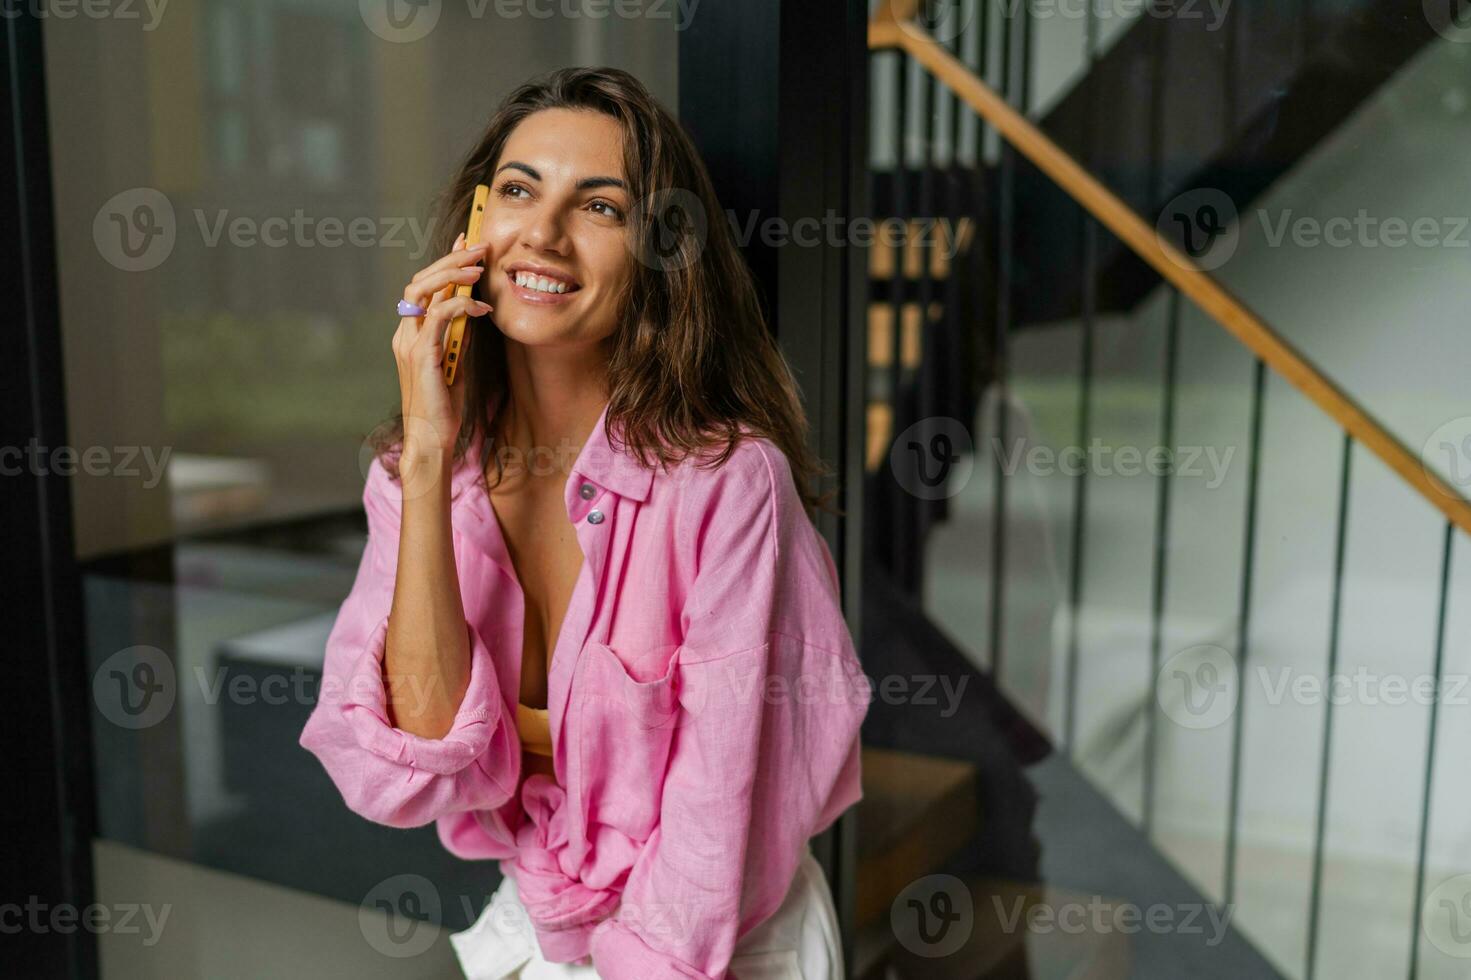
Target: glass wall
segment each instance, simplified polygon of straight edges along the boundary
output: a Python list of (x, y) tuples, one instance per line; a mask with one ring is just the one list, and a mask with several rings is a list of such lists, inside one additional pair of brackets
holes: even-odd
[[(104, 976), (401, 975), (405, 962), (373, 947), (372, 889), (412, 869), (438, 903), (422, 915), (452, 929), (471, 922), (499, 879), (494, 863), (460, 862), (442, 849), (432, 827), (403, 832), (368, 824), (345, 809), (318, 763), (295, 744), (311, 705), (326, 635), (353, 579), (365, 540), (361, 508), (366, 436), (399, 404), (391, 342), (402, 285), (428, 261), (428, 203), (511, 86), (564, 64), (610, 64), (634, 72), (672, 109), (682, 11), (673, 5), (356, 4), (308, 0), (178, 0), (46, 19), (45, 36), (70, 435), (82, 458), (73, 487), (77, 552), (84, 565), (101, 834), (96, 846), (99, 902), (138, 902), (168, 917), (159, 935), (101, 935)], [(415, 970), (455, 970), (448, 944), (437, 930)]]

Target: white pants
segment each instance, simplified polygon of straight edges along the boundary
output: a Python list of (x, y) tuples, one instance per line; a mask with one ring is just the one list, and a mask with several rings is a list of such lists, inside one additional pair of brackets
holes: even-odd
[[(843, 967), (836, 915), (829, 886), (809, 846), (800, 863), (791, 887), (778, 910), (737, 944), (727, 974), (734, 980), (843, 980)], [(530, 920), (520, 902), (514, 880), (506, 875), (479, 918), (469, 929), (449, 936), (467, 980), (552, 980), (558, 978), (593, 980), (599, 976), (593, 966), (547, 962), (541, 955)]]

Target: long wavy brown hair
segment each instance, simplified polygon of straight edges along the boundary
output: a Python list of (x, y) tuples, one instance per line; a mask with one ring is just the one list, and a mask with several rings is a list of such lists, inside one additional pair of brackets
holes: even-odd
[[(818, 508), (831, 511), (835, 488), (819, 496), (812, 489), (832, 471), (806, 444), (808, 422), (792, 372), (764, 319), (752, 275), (737, 247), (706, 168), (684, 129), (631, 73), (608, 67), (559, 69), (522, 85), (507, 96), (434, 205), (432, 255), (447, 254), (468, 216), (476, 184), (491, 182), (493, 169), (512, 130), (533, 112), (557, 108), (602, 112), (619, 122), (622, 130), (624, 173), (635, 205), (628, 220), (629, 247), (637, 258), (613, 336), (608, 372), (610, 394), (605, 430), (647, 465), (671, 467), (689, 455), (712, 467), (724, 462), (737, 445), (743, 429), (771, 440), (787, 457), (798, 492), (810, 515)], [(469, 347), (466, 406), (454, 453), (457, 462), (483, 432), (488, 448), (497, 445), (490, 422), (509, 399), (504, 336), (485, 318), (476, 318)], [(396, 478), (395, 448), (402, 443), (403, 422), (401, 410), (369, 436), (372, 450)], [(503, 476), (503, 456), (496, 452), (497, 485)]]

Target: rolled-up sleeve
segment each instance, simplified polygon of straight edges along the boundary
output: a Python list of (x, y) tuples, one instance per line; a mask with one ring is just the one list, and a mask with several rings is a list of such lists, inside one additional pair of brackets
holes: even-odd
[(753, 443), (754, 449), (732, 455), (709, 500), (701, 502), (699, 524), (683, 529), (698, 540), (698, 569), (683, 605), (684, 642), (677, 653), (680, 710), (662, 790), (659, 823), (629, 872), (618, 908), (590, 934), (591, 957), (600, 976), (614, 979), (725, 978), (738, 941), (777, 910), (793, 880), (809, 839), (861, 798), (858, 734), (872, 694), (841, 612), (836, 571), (827, 548), (803, 510), (784, 456), (767, 444)]
[(506, 719), (496, 671), (489, 649), (471, 622), (465, 623), (471, 658), (470, 681), (451, 728), (442, 739), (425, 739), (392, 726), (383, 669), (389, 614), (394, 594), (402, 492), (375, 458), (370, 468), (363, 496), (370, 532), (352, 589), (342, 605), (326, 643), (322, 681), (315, 705), (298, 743), (318, 758), (350, 809), (371, 821), (394, 827), (415, 827), (458, 813), (498, 807), (512, 796), (517, 776), (515, 735)]

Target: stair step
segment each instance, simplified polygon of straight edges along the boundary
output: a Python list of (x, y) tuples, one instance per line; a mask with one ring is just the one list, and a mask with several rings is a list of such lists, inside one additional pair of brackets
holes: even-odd
[(907, 885), (939, 868), (977, 832), (979, 817), (974, 767), (969, 762), (865, 746), (862, 758), (863, 798), (857, 806), (858, 842), (855, 919), (858, 931), (879, 922), (887, 932), (890, 904)]

